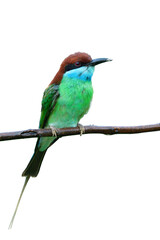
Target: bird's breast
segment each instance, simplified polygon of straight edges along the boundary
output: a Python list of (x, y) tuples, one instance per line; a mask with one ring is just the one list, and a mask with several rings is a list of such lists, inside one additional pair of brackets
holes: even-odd
[(70, 79), (63, 79), (60, 85), (59, 90), (60, 96), (53, 111), (50, 116), (48, 121), (48, 125), (52, 125), (59, 128), (64, 127), (72, 127), (76, 126), (79, 121), (87, 112), (90, 106), (93, 94), (93, 90), (92, 86), (91, 81), (83, 81), (76, 79), (68, 80)]

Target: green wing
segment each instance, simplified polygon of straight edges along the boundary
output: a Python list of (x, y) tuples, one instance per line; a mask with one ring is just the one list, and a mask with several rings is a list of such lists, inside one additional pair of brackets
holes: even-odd
[(39, 128), (44, 128), (49, 116), (51, 111), (52, 111), (55, 106), (57, 100), (59, 96), (59, 85), (55, 85), (53, 84), (49, 86), (44, 92), (42, 102), (41, 115), (40, 119)]

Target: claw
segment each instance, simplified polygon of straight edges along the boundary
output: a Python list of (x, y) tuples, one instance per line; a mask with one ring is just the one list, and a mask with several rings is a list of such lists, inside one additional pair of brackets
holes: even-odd
[(52, 126), (50, 126), (51, 132), (52, 130), (52, 135), (57, 138), (57, 134), (58, 132), (56, 128)]
[(85, 129), (84, 126), (78, 123), (77, 126), (80, 130), (80, 136), (83, 136), (81, 135), (85, 133)]

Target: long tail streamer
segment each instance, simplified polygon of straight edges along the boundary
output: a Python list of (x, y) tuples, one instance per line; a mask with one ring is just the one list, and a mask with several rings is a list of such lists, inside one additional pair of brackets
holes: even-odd
[(30, 178), (30, 176), (27, 176), (24, 183), (23, 187), (18, 200), (14, 213), (11, 220), (8, 228), (11, 229), (16, 215), (20, 202), (24, 191)]

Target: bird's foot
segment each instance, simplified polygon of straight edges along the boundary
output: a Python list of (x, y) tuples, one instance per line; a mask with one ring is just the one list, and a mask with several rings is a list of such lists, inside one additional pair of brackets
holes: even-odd
[(52, 132), (53, 137), (57, 137), (55, 138), (59, 137), (57, 135), (58, 132), (56, 128), (52, 126), (50, 126), (50, 128)]
[(80, 130), (80, 136), (83, 136), (81, 135), (85, 133), (85, 129), (84, 126), (78, 123), (77, 126)]

